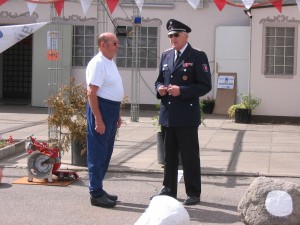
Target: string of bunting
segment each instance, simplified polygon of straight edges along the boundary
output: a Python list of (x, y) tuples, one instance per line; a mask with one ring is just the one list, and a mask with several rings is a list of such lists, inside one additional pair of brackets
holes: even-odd
[[(241, 0), (241, 3), (238, 3), (233, 0), (214, 0), (214, 2), (217, 7), (220, 11), (222, 11), (226, 4), (231, 6), (238, 7), (244, 7), (248, 9), (261, 6), (264, 5), (272, 4), (275, 8), (277, 8), (280, 13), (282, 12), (282, 1), (284, 0), (266, 0), (262, 2), (257, 3), (253, 2), (256, 0)], [(57, 13), (59, 17), (60, 16), (63, 8), (64, 8), (64, 4), (65, 0), (25, 0), (28, 6), (29, 11), (31, 15), (35, 10), (38, 4), (46, 4), (53, 3)], [(112, 14), (119, 3), (119, 0), (106, 0), (107, 5), (110, 12)], [(80, 0), (83, 11), (85, 16), (93, 0)], [(187, 0), (187, 1), (195, 10), (198, 7), (201, 0)], [(140, 14), (141, 12), (144, 4), (144, 0), (134, 0), (139, 9)], [(0, 6), (9, 1), (7, 0), (0, 0)], [(300, 12), (300, 0), (295, 0), (297, 4), (297, 5)]]

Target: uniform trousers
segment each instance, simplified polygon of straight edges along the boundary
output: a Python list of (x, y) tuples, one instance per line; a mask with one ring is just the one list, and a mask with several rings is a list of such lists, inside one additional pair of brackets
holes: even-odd
[(199, 148), (198, 131), (198, 127), (165, 127), (165, 140), (164, 138), (165, 154), (164, 176), (163, 185), (170, 189), (170, 195), (175, 198), (177, 198), (177, 187), (178, 165), (179, 161), (178, 154), (180, 154), (182, 162), (184, 180), (186, 192), (187, 196), (195, 196), (200, 197), (201, 191), (201, 172), (200, 163)]
[(115, 139), (117, 128), (117, 123), (119, 118), (120, 112), (120, 102), (111, 101), (103, 98), (98, 97), (99, 108), (105, 125), (105, 133), (101, 135), (95, 131), (95, 119), (88, 101), (86, 110), (87, 116), (87, 157), (89, 180), (89, 187), (90, 195), (95, 198), (104, 195), (103, 185), (103, 181), (109, 165), (113, 151)]

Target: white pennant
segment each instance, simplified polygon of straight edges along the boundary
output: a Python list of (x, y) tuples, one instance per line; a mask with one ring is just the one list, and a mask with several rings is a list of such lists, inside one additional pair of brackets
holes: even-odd
[(298, 7), (299, 12), (300, 10), (300, 0), (296, 0), (297, 5)]
[(31, 16), (35, 10), (38, 4), (37, 3), (27, 2), (28, 10), (29, 8), (30, 16)]
[(86, 14), (91, 4), (92, 0), (81, 0), (81, 4), (83, 11), (85, 17), (86, 15)]
[(4, 26), (0, 26), (0, 54), (4, 51), (18, 42), (25, 38), (39, 29), (48, 23), (49, 22), (40, 22), (42, 23), (26, 24), (18, 25)]
[(242, 1), (245, 6), (245, 8), (250, 9), (254, 2), (254, 0), (242, 0)]
[(144, 0), (135, 0), (136, 5), (138, 6), (140, 14), (142, 11), (142, 9), (144, 4)]
[(197, 9), (198, 6), (200, 2), (200, 0), (187, 0), (190, 5), (195, 9)]

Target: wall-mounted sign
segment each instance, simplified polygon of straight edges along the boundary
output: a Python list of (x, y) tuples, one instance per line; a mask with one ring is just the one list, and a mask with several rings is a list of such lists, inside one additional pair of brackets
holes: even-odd
[(47, 49), (50, 50), (58, 50), (59, 46), (58, 47), (59, 35), (58, 31), (48, 31), (47, 34)]
[(219, 76), (218, 81), (218, 83), (217, 88), (228, 89), (233, 89), (234, 87), (234, 76)]
[(47, 53), (47, 60), (51, 61), (55, 61), (59, 60), (59, 51), (57, 50), (48, 50)]

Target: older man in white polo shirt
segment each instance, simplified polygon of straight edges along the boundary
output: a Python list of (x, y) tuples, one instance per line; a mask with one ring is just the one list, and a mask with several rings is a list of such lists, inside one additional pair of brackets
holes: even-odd
[(86, 70), (86, 79), (88, 96), (87, 109), (87, 157), (90, 183), (89, 186), (91, 205), (109, 208), (116, 206), (117, 196), (108, 194), (103, 188), (103, 180), (107, 171), (113, 150), (116, 132), (121, 125), (120, 104), (122, 102), (124, 95), (122, 80), (115, 63), (113, 59), (117, 52), (119, 47), (119, 42), (116, 36), (112, 33), (104, 33), (98, 36), (98, 42), (99, 52), (89, 63)]

